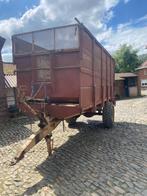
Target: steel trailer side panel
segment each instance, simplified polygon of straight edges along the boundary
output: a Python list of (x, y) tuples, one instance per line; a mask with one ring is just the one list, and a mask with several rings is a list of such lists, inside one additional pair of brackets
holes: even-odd
[(52, 98), (55, 99), (62, 100), (65, 102), (79, 102), (80, 88), (79, 84), (80, 82), (80, 71), (79, 61), (80, 63), (79, 51), (72, 51), (74, 52), (61, 53), (55, 54), (54, 60), (53, 73), (53, 93)]
[(115, 101), (114, 92), (114, 86), (115, 84), (114, 85), (115, 79), (115, 74), (114, 70), (115, 66), (115, 63), (113, 59), (111, 59), (111, 98), (114, 102)]
[(110, 72), (111, 74), (110, 67), (110, 58), (111, 57), (107, 56), (107, 100), (110, 100)]
[(102, 95), (101, 91), (102, 87), (102, 77), (101, 73), (102, 69), (102, 61), (101, 54), (102, 48), (95, 43), (94, 44), (94, 84), (95, 82), (94, 86), (95, 90), (94, 89), (95, 95), (95, 106), (96, 106), (101, 103), (102, 103)]
[(85, 31), (81, 30), (81, 37), (82, 35), (81, 44), (81, 50), (82, 56), (81, 54), (80, 69), (80, 106), (83, 112), (85, 110), (93, 107), (93, 89), (92, 82), (93, 78), (92, 63), (92, 41), (88, 34)]
[(78, 102), (79, 98), (79, 73), (80, 75), (78, 62), (79, 60), (79, 56), (78, 52), (74, 52), (70, 54), (68, 53), (52, 55), (48, 54), (44, 55), (24, 56), (15, 58), (15, 62), (17, 65), (17, 70), (18, 90), (19, 88), (23, 92), (25, 96), (38, 98), (39, 99), (49, 98), (53, 101), (62, 101), (66, 102), (70, 101), (74, 101)]
[[(112, 101), (114, 97), (114, 62), (109, 54), (97, 41), (94, 37), (83, 28), (80, 26), (78, 32), (76, 27), (73, 36), (77, 32), (79, 33), (79, 48), (66, 49), (51, 51), (44, 51), (45, 53), (38, 52), (44, 49), (41, 47), (37, 47), (37, 52), (38, 53), (33, 53), (21, 55), (14, 55), (14, 60), (17, 65), (18, 87), (26, 97), (29, 97), (37, 99), (47, 100), (45, 107), (49, 113), (55, 117), (62, 119), (62, 117), (65, 118), (71, 117), (87, 111), (95, 111), (97, 107), (102, 108), (105, 101), (109, 100)], [(36, 45), (33, 45), (33, 42), (25, 38), (28, 43), (31, 51), (34, 47), (36, 51)], [(20, 46), (23, 40), (20, 35), (21, 40), (20, 44), (18, 38), (16, 43)], [(67, 104), (72, 104), (77, 106), (67, 107)], [(33, 107), (39, 108), (35, 103)], [(39, 38), (43, 39), (39, 33)], [(13, 45), (13, 49), (15, 52), (15, 48)], [(63, 106), (59, 106), (59, 104), (63, 104)], [(62, 38), (59, 35), (58, 38)], [(36, 33), (34, 31), (33, 35)], [(39, 103), (41, 108), (41, 103)], [(42, 109), (44, 110), (44, 105)]]
[(27, 58), (25, 57), (21, 57), (15, 58), (15, 61), (14, 62), (17, 66), (17, 75), (18, 93), (23, 93), (24, 96), (31, 96), (31, 91), (32, 91), (31, 87), (32, 83), (32, 58), (31, 56), (27, 56)]
[(102, 108), (104, 102), (110, 100), (111, 102), (114, 98), (113, 93), (114, 95), (114, 88), (113, 90), (114, 82), (114, 61), (112, 58), (102, 46), (92, 37), (83, 29), (81, 34), (82, 38), (81, 45), (82, 59), (80, 64), (81, 64), (80, 84), (81, 88), (80, 92), (81, 92), (80, 96), (82, 112), (83, 111), (87, 109), (90, 108), (94, 111), (99, 104)]

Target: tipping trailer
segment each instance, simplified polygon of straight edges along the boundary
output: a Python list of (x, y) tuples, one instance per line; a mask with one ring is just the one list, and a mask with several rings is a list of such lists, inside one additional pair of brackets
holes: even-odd
[(22, 111), (37, 116), (40, 121), (39, 125), (40, 129), (35, 135), (34, 133), (15, 158), (15, 163), (21, 159), (25, 153), (43, 138), (46, 138), (49, 154), (51, 153), (51, 138), (52, 132), (61, 121), (66, 120), (70, 123), (75, 122), (77, 118), (81, 115), (88, 117), (95, 115), (102, 115), (104, 124), (105, 127), (110, 128), (113, 126), (114, 116), (114, 106), (115, 102), (114, 97), (114, 69), (115, 63), (112, 57), (100, 43), (96, 39), (84, 25), (78, 22), (77, 24), (59, 27), (19, 34), (12, 36), (13, 50), (13, 58), (17, 68), (18, 100), (18, 104)]

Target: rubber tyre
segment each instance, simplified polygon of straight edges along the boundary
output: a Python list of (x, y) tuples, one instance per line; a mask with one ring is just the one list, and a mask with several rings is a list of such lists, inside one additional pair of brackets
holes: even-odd
[(114, 107), (113, 103), (109, 102), (106, 102), (103, 108), (103, 117), (102, 115), (103, 119), (103, 123), (105, 128), (112, 128), (114, 123)]

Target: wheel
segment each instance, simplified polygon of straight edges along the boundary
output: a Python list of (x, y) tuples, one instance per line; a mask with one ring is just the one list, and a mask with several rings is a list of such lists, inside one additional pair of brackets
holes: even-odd
[(114, 123), (114, 107), (113, 103), (109, 102), (106, 102), (103, 108), (103, 116), (102, 114), (103, 119), (103, 123), (105, 128), (112, 128)]

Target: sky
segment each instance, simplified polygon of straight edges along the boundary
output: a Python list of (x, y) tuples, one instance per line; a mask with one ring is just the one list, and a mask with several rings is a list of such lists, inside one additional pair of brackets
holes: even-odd
[(142, 54), (147, 53), (147, 49), (144, 48), (147, 44), (147, 0), (79, 0), (13, 0), (0, 0), (0, 36), (3, 36), (7, 40), (4, 47), (2, 51), (3, 61), (12, 61), (11, 37), (13, 34), (36, 30), (46, 28), (76, 23), (73, 17), (77, 17), (81, 22), (85, 24), (94, 35), (101, 44), (112, 54), (123, 44), (131, 45), (138, 50), (138, 54)]

